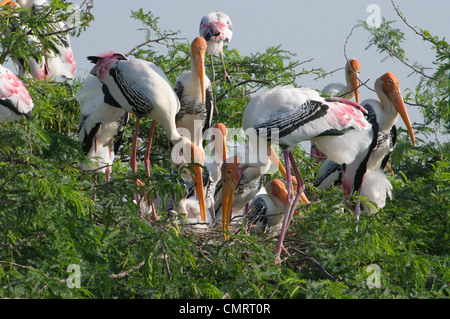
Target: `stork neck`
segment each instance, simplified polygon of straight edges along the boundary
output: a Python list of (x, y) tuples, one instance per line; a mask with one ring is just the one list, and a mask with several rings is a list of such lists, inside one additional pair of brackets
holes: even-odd
[(380, 130), (390, 130), (396, 122), (398, 117), (398, 113), (394, 105), (387, 95), (383, 89), (382, 82), (379, 78), (375, 83), (375, 90), (380, 102), (382, 108), (381, 112), (377, 112), (377, 119), (379, 124)]

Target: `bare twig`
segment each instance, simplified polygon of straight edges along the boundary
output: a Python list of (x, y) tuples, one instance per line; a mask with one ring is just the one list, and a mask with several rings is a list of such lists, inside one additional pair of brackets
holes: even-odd
[(116, 274), (111, 274), (108, 276), (112, 279), (119, 279), (123, 278), (127, 276), (132, 272), (137, 270), (143, 267), (144, 266), (144, 262), (142, 262), (137, 265), (133, 267), (126, 271)]
[(171, 38), (171, 36), (172, 36), (178, 33), (179, 32), (174, 32), (172, 33), (171, 33), (164, 35), (157, 39), (150, 39), (138, 45), (133, 48), (127, 53), (126, 52), (125, 56), (128, 56), (132, 54), (137, 50), (143, 46), (147, 45), (151, 43), (156, 43), (164, 45), (168, 47), (172, 47), (174, 46), (166, 42), (163, 42), (163, 40), (185, 40), (185, 38)]
[[(349, 61), (348, 56), (347, 58), (347, 53), (346, 49), (348, 42), (350, 38), (353, 33), (354, 29), (358, 26), (356, 25), (354, 25), (351, 30), (349, 34), (346, 39), (344, 46), (344, 55), (347, 62)], [(368, 89), (372, 91), (373, 92), (375, 92), (376, 91), (365, 84), (369, 81), (364, 82), (360, 79), (357, 73), (355, 75), (360, 83), (362, 83), (362, 84), (358, 86), (358, 88), (363, 85)]]

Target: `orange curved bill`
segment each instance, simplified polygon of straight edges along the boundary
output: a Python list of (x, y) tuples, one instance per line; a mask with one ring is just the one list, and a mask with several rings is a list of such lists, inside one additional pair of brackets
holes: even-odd
[(390, 163), (386, 163), (385, 167), (386, 167), (391, 174), (393, 177), (394, 175), (394, 171), (393, 170), (389, 164)]
[(228, 233), (232, 210), (232, 206), (234, 197), (234, 194), (238, 184), (239, 178), (239, 163), (235, 162), (231, 163), (224, 162), (221, 169), (222, 171), (222, 229), (224, 232), (224, 239), (228, 239), (229, 237)]
[(196, 164), (190, 164), (188, 165), (192, 168), (193, 172), (191, 172), (192, 179), (194, 183), (194, 187), (197, 195), (201, 216), (202, 221), (206, 222), (206, 207), (205, 196), (203, 186), (202, 169), (200, 165)]
[(413, 147), (415, 144), (415, 138), (411, 123), (400, 91), (395, 91), (391, 93), (390, 92), (389, 97), (397, 111), (401, 117), (407, 129), (412, 142)]
[(4, 0), (0, 2), (0, 6), (4, 6), (9, 4), (14, 5), (15, 5), (14, 1), (10, 0)]
[(235, 185), (233, 182), (229, 181), (227, 182), (223, 182), (222, 187), (222, 229), (224, 232), (224, 239), (228, 239), (229, 237), (228, 233), (231, 216), (232, 206), (235, 190)]
[(197, 70), (198, 75), (200, 80), (200, 84), (202, 99), (202, 104), (205, 104), (205, 98), (206, 92), (205, 94), (204, 75), (205, 74), (204, 67), (204, 55), (200, 52), (196, 52), (195, 54), (194, 52), (196, 62)]
[(354, 90), (356, 103), (359, 104), (359, 89), (358, 87), (359, 85), (357, 76), (354, 72), (352, 75), (352, 89)]

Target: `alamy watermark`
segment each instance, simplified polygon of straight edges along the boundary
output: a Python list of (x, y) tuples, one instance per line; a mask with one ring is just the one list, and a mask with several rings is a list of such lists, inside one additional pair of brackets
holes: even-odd
[(369, 289), (374, 288), (380, 288), (381, 286), (381, 269), (378, 265), (374, 264), (372, 264), (367, 267), (366, 272), (371, 273), (368, 277), (366, 282), (367, 286)]
[(377, 4), (369, 4), (366, 9), (366, 12), (371, 14), (367, 17), (366, 22), (369, 27), (379, 28), (381, 24), (381, 7)]
[[(262, 128), (257, 131), (253, 128), (249, 128), (245, 130), (241, 128), (227, 128), (226, 143), (226, 154), (223, 153), (223, 142), (222, 131), (214, 127), (209, 128), (202, 135), (201, 128), (204, 122), (195, 120), (193, 130), (200, 133), (192, 138), (189, 130), (182, 128), (177, 129), (179, 134), (191, 140), (194, 145), (201, 145), (205, 139), (208, 143), (203, 149), (191, 149), (189, 144), (178, 143), (172, 148), (171, 157), (174, 164), (183, 164), (190, 163), (192, 158), (199, 158), (203, 157), (203, 165), (224, 162), (232, 163), (234, 156), (240, 156), (239, 161), (250, 166), (261, 166), (268, 161), (271, 150), (279, 150), (279, 131), (277, 128), (269, 129)], [(203, 151), (205, 156), (199, 156), (191, 151)], [(265, 139), (268, 135), (270, 129), (270, 143)]]
[(72, 264), (67, 267), (66, 271), (70, 273), (71, 273), (66, 280), (66, 285), (67, 283), (68, 288), (80, 288), (81, 286), (81, 273), (80, 266), (76, 264)]

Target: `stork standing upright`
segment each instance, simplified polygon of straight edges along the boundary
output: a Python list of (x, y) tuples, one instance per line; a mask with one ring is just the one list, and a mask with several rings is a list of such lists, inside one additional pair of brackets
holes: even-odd
[[(358, 85), (359, 87), (358, 75), (360, 71), (360, 62), (354, 58), (347, 61), (345, 67), (345, 77), (346, 81), (345, 84), (339, 82), (333, 83), (328, 84), (322, 91), (332, 97), (341, 96), (347, 99), (351, 99), (355, 98), (356, 103), (359, 104), (359, 92)], [(316, 147), (315, 143), (312, 140), (311, 143), (310, 154), (315, 158), (317, 162), (323, 162), (326, 158), (325, 154)]]
[(199, 32), (200, 36), (204, 37), (207, 42), (207, 51), (210, 55), (211, 64), (212, 70), (212, 82), (215, 83), (215, 76), (214, 65), (212, 56), (218, 54), (220, 55), (224, 70), (225, 78), (227, 78), (231, 81), (225, 67), (225, 64), (223, 56), (223, 47), (224, 43), (228, 43), (231, 39), (233, 34), (231, 21), (228, 15), (220, 11), (216, 11), (208, 14), (202, 17), (200, 23)]
[[(53, 76), (57, 77), (60, 76), (69, 79), (73, 78), (76, 68), (76, 64), (72, 48), (71, 48), (69, 35), (66, 33), (67, 27), (63, 21), (56, 21), (51, 24), (55, 34), (50, 38), (51, 44), (51, 50), (46, 50), (45, 55), (42, 59), (43, 63), (32, 58), (29, 59), (28, 63), (30, 67), (30, 71), (31, 75), (40, 80)], [(49, 7), (50, 3), (46, 0), (16, 0), (18, 5), (24, 9), (28, 9), (35, 13), (42, 7)], [(24, 64), (17, 60), (21, 72), (25, 73)], [(37, 42), (37, 38), (32, 35), (28, 35), (28, 41)], [(52, 13), (48, 16), (52, 17)]]
[[(91, 71), (106, 87), (112, 98), (123, 108), (128, 112), (135, 114), (137, 118), (130, 165), (135, 173), (137, 172), (137, 163), (136, 156), (140, 118), (145, 117), (151, 118), (160, 124), (174, 146), (172, 153), (172, 161), (186, 164), (192, 169), (191, 175), (198, 196), (202, 220), (206, 221), (205, 202), (202, 177), (203, 152), (187, 138), (180, 135), (176, 129), (175, 117), (180, 108), (180, 103), (168, 80), (163, 71), (153, 63), (139, 59), (130, 60), (120, 53), (111, 52), (97, 56), (89, 56), (88, 60), (96, 64)], [(151, 130), (144, 162), (148, 173), (150, 143), (153, 132)]]
[(189, 134), (188, 138), (190, 138), (198, 147), (202, 147), (203, 138), (202, 133), (211, 126), (213, 113), (212, 88), (210, 81), (205, 73), (204, 63), (204, 59), (207, 46), (205, 39), (201, 37), (197, 37), (192, 41), (191, 46), (190, 60), (191, 64), (191, 70), (180, 75), (177, 79), (174, 88), (180, 102), (180, 109), (176, 116), (176, 122), (177, 128), (184, 128), (188, 130)]
[[(391, 196), (392, 186), (384, 174), (383, 170), (396, 143), (396, 124), (399, 114), (402, 119), (407, 129), (412, 144), (415, 145), (415, 137), (401, 93), (398, 79), (393, 73), (389, 72), (383, 75), (375, 81), (375, 91), (379, 99), (366, 99), (360, 104), (368, 110), (373, 110), (379, 130), (376, 140), (376, 144), (371, 153), (367, 163), (367, 170), (361, 188), (361, 195), (376, 205), (376, 209), (367, 206), (362, 204), (358, 207), (356, 219), (360, 218), (358, 213), (366, 211), (370, 213), (374, 213), (385, 206), (386, 196)], [(323, 189), (327, 188), (333, 183), (339, 184), (340, 171), (344, 168), (328, 159), (320, 169), (316, 178), (316, 186)], [(344, 194), (349, 194), (353, 190), (348, 186), (347, 180), (343, 179), (342, 182)], [(347, 172), (353, 168), (345, 167)], [(356, 171), (350, 174), (357, 175)]]
[(34, 105), (33, 101), (27, 89), (21, 80), (10, 70), (0, 65), (0, 122), (14, 121), (25, 117), (30, 119), (32, 118), (31, 111), (33, 109)]
[[(304, 184), (299, 173), (291, 150), (300, 142), (310, 140), (314, 141), (321, 150), (331, 159), (338, 163), (350, 163), (354, 161), (358, 154), (366, 152), (373, 140), (372, 126), (365, 117), (367, 111), (357, 104), (342, 98), (321, 98), (317, 91), (306, 88), (295, 88), (291, 86), (281, 86), (269, 90), (253, 98), (246, 107), (243, 119), (243, 127), (245, 131), (252, 127), (259, 139), (269, 144), (278, 142), (282, 148), (285, 162), (287, 179), (288, 201), (284, 215), (283, 224), (276, 247), (276, 263), (281, 262), (280, 256), (285, 235), (291, 219), (304, 188)], [(292, 164), (297, 182), (297, 193), (294, 197), (290, 165)], [(356, 189), (361, 185), (355, 185)]]

